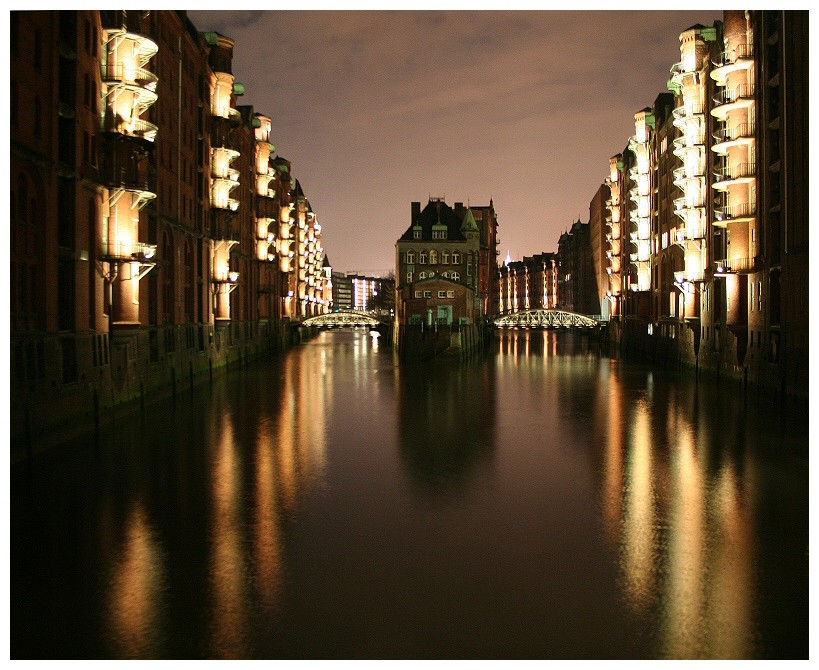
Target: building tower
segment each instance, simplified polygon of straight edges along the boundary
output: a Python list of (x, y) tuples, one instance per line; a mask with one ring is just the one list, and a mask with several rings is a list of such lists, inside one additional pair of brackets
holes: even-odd
[(147, 153), (157, 134), (157, 127), (142, 118), (142, 114), (157, 101), (156, 89), (158, 78), (145, 67), (158, 50), (157, 44), (147, 37), (129, 28), (127, 12), (121, 11), (102, 11), (101, 15), (102, 29), (101, 95), (104, 102), (102, 112), (104, 141), (101, 151), (102, 164), (100, 174), (103, 190), (100, 239), (100, 272), (106, 280), (112, 327), (140, 326), (140, 280), (153, 268), (156, 244), (146, 244), (140, 211), (157, 196), (149, 187)]

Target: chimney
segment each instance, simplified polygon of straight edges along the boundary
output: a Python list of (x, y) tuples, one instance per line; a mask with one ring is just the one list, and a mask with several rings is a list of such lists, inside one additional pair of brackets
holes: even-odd
[(420, 215), (420, 208), (421, 202), (411, 202), (411, 224), (415, 224), (418, 219)]

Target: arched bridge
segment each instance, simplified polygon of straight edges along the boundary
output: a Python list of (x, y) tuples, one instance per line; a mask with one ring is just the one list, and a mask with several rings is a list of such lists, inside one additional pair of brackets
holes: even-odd
[(560, 328), (575, 328), (586, 329), (599, 327), (600, 322), (593, 318), (572, 312), (550, 309), (533, 309), (500, 316), (495, 318), (493, 323), (499, 327)]
[(308, 327), (312, 326), (321, 328), (344, 327), (369, 327), (374, 328), (382, 325), (386, 322), (373, 313), (354, 310), (340, 310), (340, 311), (314, 316), (306, 319), (300, 323), (301, 326)]

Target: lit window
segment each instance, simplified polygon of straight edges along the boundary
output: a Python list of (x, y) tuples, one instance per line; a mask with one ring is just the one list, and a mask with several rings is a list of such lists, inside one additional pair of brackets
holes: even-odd
[(446, 292), (446, 297), (449, 298), (454, 298), (454, 292), (453, 290), (449, 290), (447, 291)]
[(422, 296), (422, 291), (415, 290), (415, 298), (421, 298)]
[(438, 262), (438, 254), (436, 250), (431, 250), (429, 256), (429, 260), (430, 264), (437, 264)]
[(459, 281), (460, 277), (459, 273), (457, 272), (452, 272), (450, 276), (450, 278), (454, 281)]

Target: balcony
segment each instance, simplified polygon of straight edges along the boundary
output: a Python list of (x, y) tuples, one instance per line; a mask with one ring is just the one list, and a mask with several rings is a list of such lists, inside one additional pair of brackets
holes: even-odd
[(156, 255), (157, 245), (150, 244), (139, 242), (103, 242), (101, 246), (101, 256), (104, 260), (111, 261), (134, 262), (140, 262), (141, 264), (152, 263)]
[(725, 155), (730, 147), (742, 144), (747, 144), (754, 140), (756, 131), (755, 123), (742, 123), (732, 127), (718, 130), (713, 133), (715, 143), (712, 147), (713, 151), (721, 155)]
[(156, 89), (158, 82), (158, 76), (145, 68), (129, 66), (123, 63), (102, 63), (100, 67), (101, 80), (109, 85), (118, 85), (129, 86), (149, 91), (153, 93)]
[(756, 175), (756, 163), (742, 163), (733, 166), (721, 168), (714, 172), (715, 180), (714, 188), (718, 190), (725, 190), (731, 185), (737, 183), (747, 183), (754, 180)]
[(753, 62), (754, 54), (754, 48), (753, 44), (739, 44), (722, 52), (718, 60), (713, 62), (714, 67), (709, 75), (716, 81), (718, 85), (724, 85), (729, 73), (739, 70), (750, 68)]
[(677, 229), (675, 236), (674, 243), (682, 246), (686, 246), (685, 242), (702, 240), (705, 236), (702, 228), (698, 226), (687, 226), (684, 228)]
[(755, 94), (755, 86), (753, 83), (739, 84), (735, 87), (727, 89), (718, 94), (714, 99), (714, 103), (721, 105), (730, 104), (742, 99), (754, 98)]
[(754, 104), (755, 94), (755, 86), (752, 82), (738, 85), (732, 88), (727, 88), (719, 94), (713, 99), (715, 106), (711, 111), (712, 116), (724, 120), (731, 111), (749, 107)]
[(719, 275), (726, 274), (750, 274), (761, 271), (762, 267), (762, 259), (758, 256), (750, 258), (736, 258), (720, 260), (714, 262), (714, 273)]
[(718, 226), (720, 222), (726, 225), (728, 221), (735, 220), (749, 219), (755, 217), (756, 213), (756, 207), (755, 203), (741, 203), (739, 204), (714, 209), (714, 212), (716, 220), (715, 222)]

